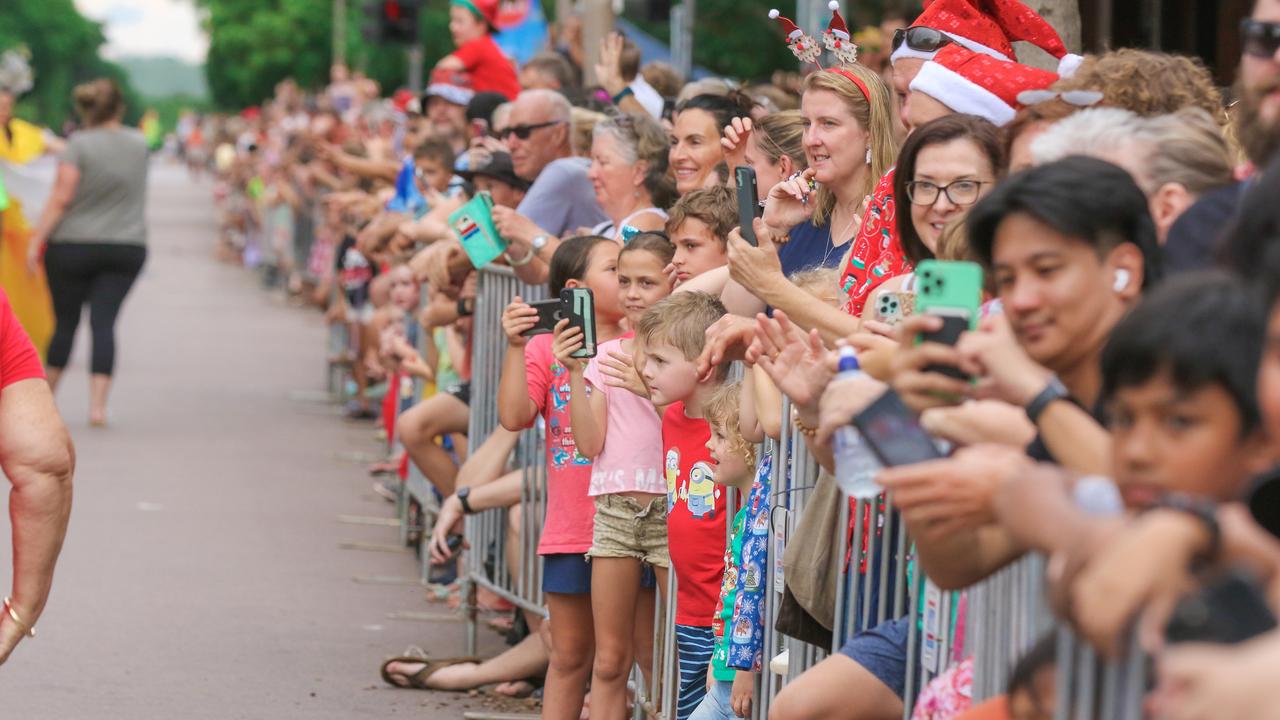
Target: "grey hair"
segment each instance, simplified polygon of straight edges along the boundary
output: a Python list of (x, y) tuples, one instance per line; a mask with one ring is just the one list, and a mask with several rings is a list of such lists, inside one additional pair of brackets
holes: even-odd
[[(1083, 110), (1057, 122), (1031, 142), (1031, 151), (1036, 165), (1048, 164), (1074, 155), (1086, 155), (1119, 164), (1115, 159), (1118, 153), (1133, 147), (1136, 142), (1143, 145), (1142, 157), (1147, 158), (1154, 149), (1141, 133), (1144, 127), (1143, 119), (1133, 112), (1117, 108), (1102, 107)], [(1149, 182), (1144, 171), (1141, 177), (1134, 177), (1145, 193), (1150, 193)], [(1143, 171), (1148, 163), (1145, 159), (1142, 161)], [(1140, 168), (1126, 168), (1132, 173)]]
[(647, 161), (645, 185), (655, 202), (664, 207), (667, 200), (674, 201), (674, 185), (669, 179), (667, 162), (670, 145), (669, 135), (648, 113), (625, 113), (604, 118), (595, 124), (592, 131), (593, 140), (606, 136), (613, 138), (626, 164), (632, 165), (641, 160)]
[(521, 92), (516, 101), (537, 100), (547, 105), (550, 111), (552, 121), (567, 123), (571, 123), (572, 106), (564, 95), (556, 91), (545, 89), (529, 89)]

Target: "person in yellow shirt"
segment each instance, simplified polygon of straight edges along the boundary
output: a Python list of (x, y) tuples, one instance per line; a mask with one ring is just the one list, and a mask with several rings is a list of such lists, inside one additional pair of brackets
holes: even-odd
[[(8, 295), (17, 316), (43, 358), (54, 329), (54, 319), (49, 291), (43, 273), (31, 273), (25, 268), (31, 228), (13, 187), (8, 187), (8, 207), (0, 211), (0, 285)], [(16, 96), (0, 87), (0, 163), (24, 166), (48, 152), (59, 152), (62, 143), (48, 134), (45, 130), (13, 116)]]

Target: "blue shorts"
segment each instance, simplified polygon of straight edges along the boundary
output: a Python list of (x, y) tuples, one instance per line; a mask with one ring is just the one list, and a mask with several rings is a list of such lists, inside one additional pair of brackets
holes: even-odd
[(887, 621), (869, 630), (856, 634), (839, 651), (856, 662), (868, 671), (901, 698), (904, 693), (907, 668), (909, 619), (905, 617)]
[(692, 715), (690, 720), (740, 720), (740, 716), (736, 715), (732, 709), (731, 699), (733, 683), (717, 680)]
[[(562, 594), (589, 594), (591, 590), (591, 568), (589, 560), (582, 553), (557, 553), (542, 556), (544, 563), (542, 588), (544, 592)], [(652, 568), (646, 565), (641, 572), (641, 588), (652, 589), (656, 587), (656, 576)]]
[(688, 720), (696, 708), (701, 704), (706, 693), (707, 675), (715, 647), (715, 639), (713, 629), (709, 627), (690, 626), (677, 624), (675, 628), (677, 654), (679, 663), (679, 686), (676, 720)]

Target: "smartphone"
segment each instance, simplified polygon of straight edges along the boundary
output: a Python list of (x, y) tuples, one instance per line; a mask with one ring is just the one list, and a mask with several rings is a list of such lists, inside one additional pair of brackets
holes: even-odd
[(902, 401), (895, 391), (888, 390), (869, 406), (853, 418), (853, 422), (885, 467), (908, 465), (944, 457), (933, 440), (919, 424), (914, 414)]
[(537, 323), (531, 328), (523, 332), (521, 336), (530, 337), (537, 335), (554, 333), (555, 326), (562, 318), (562, 302), (558, 299), (550, 299), (528, 303), (533, 308), (539, 313)]
[[(933, 315), (943, 319), (943, 327), (936, 331), (922, 334), (917, 342), (935, 342), (954, 346), (964, 331), (976, 329), (979, 317), (983, 284), (982, 267), (973, 262), (925, 260), (916, 267), (917, 292), (915, 302), (915, 313)], [(936, 372), (961, 380), (970, 380), (968, 376), (956, 367), (935, 365), (924, 368), (928, 372)]]
[(1212, 580), (1195, 592), (1180, 601), (1166, 627), (1165, 635), (1168, 643), (1203, 642), (1222, 644), (1236, 644), (1270, 631), (1277, 626), (1277, 621), (1266, 600), (1265, 594), (1253, 577), (1241, 571), (1229, 571)]
[(753, 227), (753, 220), (762, 215), (762, 209), (759, 204), (756, 172), (749, 166), (738, 166), (735, 171), (740, 232), (745, 240), (753, 246), (757, 246), (758, 242)]
[(562, 288), (560, 295), (561, 317), (570, 319), (569, 328), (577, 327), (582, 329), (584, 346), (575, 352), (571, 355), (576, 358), (592, 358), (597, 354), (596, 331), (594, 312), (594, 299), (592, 291), (588, 288)]
[(883, 291), (878, 294), (875, 302), (876, 320), (895, 327), (903, 320), (914, 313), (915, 297), (914, 293), (902, 292)]
[(489, 135), (489, 125), (488, 121), (482, 118), (479, 118), (471, 120), (470, 127), (471, 133), (473, 138), (481, 138)]

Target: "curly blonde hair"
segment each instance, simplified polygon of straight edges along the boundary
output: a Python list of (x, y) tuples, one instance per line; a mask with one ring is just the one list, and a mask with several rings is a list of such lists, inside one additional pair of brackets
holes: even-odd
[(1125, 48), (1087, 57), (1076, 73), (1055, 83), (1053, 89), (1060, 92), (1072, 90), (1095, 90), (1104, 94), (1102, 105), (1125, 109), (1145, 117), (1171, 114), (1188, 107), (1200, 107), (1223, 126), (1227, 121), (1221, 96), (1209, 71), (1199, 59), (1139, 49)]
[(741, 432), (739, 424), (742, 384), (736, 382), (722, 385), (715, 390), (709, 398), (705, 406), (706, 418), (713, 431), (717, 431), (725, 437), (731, 451), (739, 454), (746, 462), (748, 467), (754, 467), (756, 460), (756, 447), (746, 440)]

